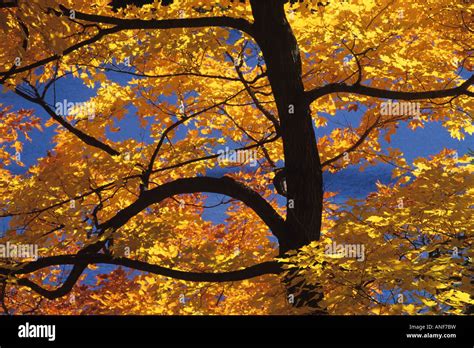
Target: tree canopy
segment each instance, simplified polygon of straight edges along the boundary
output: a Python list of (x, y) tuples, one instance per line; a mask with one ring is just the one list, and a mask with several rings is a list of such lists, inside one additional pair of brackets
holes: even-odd
[[(410, 161), (389, 142), (403, 123), (416, 130), (432, 123), (440, 123), (460, 142), (473, 135), (474, 72), (474, 6), (463, 0), (373, 0), (301, 1), (265, 0), (205, 2), (201, 1), (19, 0), (17, 6), (0, 8), (0, 80), (5, 97), (0, 105), (0, 216), (8, 225), (0, 245), (37, 245), (38, 258), (2, 257), (0, 248), (0, 299), (4, 313), (81, 314), (293, 314), (306, 313), (351, 314), (380, 314), (471, 313), (474, 302), (471, 297), (474, 184), (472, 156), (446, 148), (434, 156)], [(362, 199), (335, 200), (339, 194), (324, 187), (323, 173), (337, 173), (353, 166), (362, 169), (384, 163), (393, 166), (392, 184), (377, 183), (377, 190)], [(27, 166), (21, 158), (25, 148), (35, 146), (35, 133), (51, 131), (49, 150)], [(88, 100), (58, 100), (62, 88), (78, 83), (92, 95)], [(322, 129), (341, 112), (352, 119), (323, 134)], [(217, 207), (220, 217), (209, 218), (206, 211)], [(13, 107), (15, 97), (23, 101), (24, 108)], [(130, 130), (132, 122), (138, 125), (136, 134)]]

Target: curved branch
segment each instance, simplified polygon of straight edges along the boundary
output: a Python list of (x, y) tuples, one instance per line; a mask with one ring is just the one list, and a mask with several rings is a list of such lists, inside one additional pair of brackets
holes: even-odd
[(474, 84), (474, 75), (460, 85), (456, 87), (448, 89), (417, 92), (409, 92), (385, 90), (377, 88), (366, 86), (359, 84), (348, 85), (343, 83), (333, 83), (305, 92), (306, 101), (311, 102), (325, 95), (333, 93), (349, 93), (385, 99), (406, 100), (414, 100), (433, 99), (458, 96), (465, 95), (470, 96), (474, 96), (474, 92), (468, 90), (469, 87)]
[[(13, 66), (10, 70), (4, 71), (0, 71), (0, 84), (3, 84), (7, 79), (16, 74), (34, 69), (54, 61), (77, 50), (100, 40), (107, 35), (120, 32), (124, 30), (137, 29), (163, 29), (186, 28), (213, 27), (227, 27), (243, 31), (253, 38), (253, 31), (252, 24), (245, 19), (222, 16), (220, 17), (212, 17), (181, 19), (148, 20), (134, 19), (125, 19), (75, 12), (75, 18), (81, 20), (97, 23), (110, 24), (118, 24), (106, 29), (99, 28), (97, 34), (83, 41), (77, 43), (67, 48), (60, 54), (56, 54), (22, 67)], [(59, 16), (64, 15), (68, 17), (70, 13), (70, 10), (61, 5), (61, 12), (50, 8), (49, 10)]]
[[(107, 16), (90, 14), (75, 11), (75, 18), (78, 20), (82, 20), (95, 23), (115, 25), (120, 27), (123, 29), (163, 29), (186, 28), (215, 27), (227, 27), (239, 30), (253, 36), (253, 31), (251, 23), (244, 19), (224, 16), (218, 16), (197, 18), (165, 19), (158, 20), (154, 19), (149, 20), (135, 19), (125, 19)], [(69, 16), (71, 10), (60, 4), (61, 14), (65, 16)]]
[(183, 76), (187, 77), (189, 76), (194, 77), (216, 79), (238, 82), (241, 80), (236, 77), (224, 76), (209, 74), (205, 74), (193, 72), (180, 72), (164, 74), (149, 74), (138, 72), (123, 70), (118, 68), (110, 67), (88, 64), (84, 64), (78, 63), (77, 66), (84, 67), (89, 67), (109, 72), (114, 72), (128, 75), (138, 77), (152, 78), (157, 79), (162, 78), (179, 77)]
[[(270, 261), (254, 265), (240, 270), (216, 273), (206, 273), (190, 272), (175, 270), (156, 265), (149, 264), (145, 262), (126, 258), (114, 258), (110, 255), (96, 253), (104, 246), (104, 241), (100, 241), (85, 248), (75, 255), (68, 255), (45, 257), (13, 269), (0, 267), (0, 274), (11, 276), (27, 274), (50, 266), (70, 264), (75, 265), (64, 283), (56, 289), (52, 290), (46, 289), (27, 278), (18, 278), (18, 284), (28, 287), (46, 298), (51, 299), (59, 298), (69, 293), (85, 269), (90, 264), (102, 263), (126, 267), (183, 280), (206, 282), (222, 282), (243, 280), (266, 274), (278, 274), (284, 271), (277, 261)], [(126, 223), (131, 218), (151, 204), (158, 203), (164, 199), (180, 193), (209, 192), (221, 193), (240, 200), (253, 209), (272, 230), (278, 239), (285, 232), (283, 220), (267, 201), (256, 192), (229, 177), (218, 178), (202, 177), (175, 180), (148, 191), (144, 191), (138, 200), (118, 213), (99, 227), (104, 231), (109, 228), (118, 228)]]
[[(39, 294), (51, 300), (64, 296), (70, 292), (84, 271), (88, 264), (82, 262), (74, 265), (72, 270), (62, 285), (56, 289), (50, 290), (44, 288), (32, 281), (27, 278), (22, 278), (18, 280), (18, 284), (24, 286), (28, 287)], [(2, 273), (2, 269), (0, 267), (0, 274)], [(16, 272), (12, 272), (13, 274)]]
[(61, 54), (55, 54), (48, 57), (40, 60), (31, 64), (20, 67), (16, 67), (7, 71), (0, 71), (0, 76), (3, 78), (0, 80), (0, 84), (3, 84), (6, 80), (12, 76), (22, 72), (29, 71), (35, 68), (40, 67), (49, 63), (55, 61), (59, 59), (63, 56), (67, 55), (81, 48), (91, 44), (98, 41), (104, 37), (110, 34), (120, 32), (124, 28), (116, 27), (111, 27), (113, 28), (100, 29), (97, 34), (89, 38), (75, 44), (67, 48)]
[[(251, 85), (245, 78), (241, 70), (243, 63), (243, 58), (238, 65), (234, 63), (234, 67), (238, 75), (240, 81), (241, 81), (256, 107), (268, 120), (272, 122), (277, 133), (281, 132), (280, 131), (280, 125), (278, 120), (269, 110), (265, 109), (258, 99), (255, 93), (252, 89)], [(229, 54), (231, 53), (226, 52), (227, 57), (232, 61), (235, 59)], [(245, 44), (242, 48), (245, 49)]]
[[(110, 155), (114, 156), (121, 155), (118, 151), (114, 149), (110, 146), (91, 136), (85, 133), (72, 125), (63, 118), (56, 113), (38, 94), (36, 98), (29, 95), (23, 92), (17, 87), (15, 89), (15, 93), (27, 100), (40, 106), (57, 122), (66, 129), (77, 137), (86, 144), (88, 145), (104, 151)], [(35, 90), (36, 94), (38, 92)]]
[[(182, 280), (200, 282), (223, 282), (244, 280), (266, 274), (278, 274), (283, 272), (282, 264), (276, 261), (267, 261), (237, 270), (224, 272), (192, 272), (177, 270), (123, 257), (115, 258), (109, 255), (96, 253), (94, 254), (62, 255), (42, 258), (31, 262), (20, 268), (15, 270), (0, 267), (0, 274), (19, 275), (25, 275), (51, 266), (68, 265), (74, 265), (73, 273), (77, 276), (80, 270), (91, 264), (104, 264), (121, 266), (160, 275)], [(66, 288), (73, 281), (69, 278), (60, 288), (56, 289), (54, 294), (64, 296)], [(31, 281), (25, 278), (21, 278), (18, 283), (30, 287), (33, 285), (35, 292), (40, 287)], [(51, 297), (51, 290), (47, 290), (49, 294)]]
[(335, 156), (323, 162), (322, 162), (321, 166), (324, 167), (329, 165), (343, 157), (347, 153), (353, 152), (355, 150), (360, 146), (362, 145), (365, 140), (376, 127), (380, 125), (379, 124), (380, 115), (375, 122), (364, 131), (364, 132), (354, 144), (349, 147), (349, 148)]
[(167, 198), (180, 194), (186, 194), (202, 192), (207, 192), (223, 194), (241, 201), (253, 210), (266, 224), (279, 241), (288, 237), (283, 219), (266, 200), (255, 191), (243, 184), (229, 177), (216, 178), (202, 176), (204, 177), (182, 178), (169, 182), (147, 191), (143, 191), (140, 196), (136, 201), (120, 211), (112, 218), (100, 225), (100, 229), (104, 231), (110, 228), (115, 229), (119, 228), (125, 224), (130, 219), (149, 206), (160, 202)]
[(104, 254), (79, 254), (75, 255), (65, 255), (46, 257), (29, 263), (18, 269), (14, 270), (0, 267), (0, 274), (12, 276), (13, 275), (23, 275), (52, 266), (65, 265), (75, 265), (64, 283), (58, 288), (51, 290), (45, 288), (27, 278), (22, 278), (18, 279), (17, 284), (27, 287), (39, 294), (51, 300), (67, 295), (72, 289), (87, 266), (91, 264), (104, 264), (120, 266), (164, 276), (187, 281), (200, 282), (227, 282), (244, 280), (268, 274), (279, 274), (284, 271), (282, 264), (276, 261), (269, 261), (253, 265), (239, 270), (224, 272), (190, 272), (177, 270), (147, 263), (142, 261), (129, 259), (123, 257), (117, 258)]
[[(79, 194), (71, 198), (66, 199), (42, 208), (34, 209), (30, 211), (12, 213), (0, 214), (0, 218), (5, 217), (10, 217), (22, 215), (27, 215), (39, 213), (67, 204), (72, 200), (79, 200), (98, 192), (101, 192), (112, 188), (118, 183), (114, 181), (109, 183), (105, 184), (87, 192)], [(168, 166), (152, 170), (152, 174), (153, 174), (173, 169), (182, 167), (186, 165), (217, 158), (220, 154), (214, 154), (206, 156), (192, 159)], [(281, 137), (277, 134), (276, 136), (269, 138), (248, 146), (235, 149), (235, 151), (249, 150), (273, 142)], [(136, 179), (142, 176), (138, 174), (134, 174), (123, 178), (125, 182), (131, 179)]]

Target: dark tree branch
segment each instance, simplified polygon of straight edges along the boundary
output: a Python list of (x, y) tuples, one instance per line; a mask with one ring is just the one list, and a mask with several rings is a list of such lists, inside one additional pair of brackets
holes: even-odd
[(333, 157), (323, 162), (322, 167), (330, 165), (334, 162), (343, 157), (345, 153), (349, 153), (356, 150), (364, 143), (365, 139), (369, 136), (372, 131), (378, 127), (380, 127), (390, 123), (393, 123), (399, 121), (406, 120), (406, 117), (397, 117), (393, 118), (383, 121), (379, 122), (380, 118), (379, 116), (376, 121), (370, 126), (366, 128), (364, 132), (354, 144), (349, 147), (344, 151)]
[[(110, 67), (78, 63), (77, 66), (86, 67), (91, 67), (97, 69), (103, 70), (109, 72), (114, 72), (132, 76), (150, 78), (157, 78), (155, 79), (163, 78), (182, 77), (180, 76), (186, 77), (190, 76), (191, 77), (208, 78), (213, 79), (217, 79), (229, 81), (240, 81), (240, 79), (236, 77), (224, 76), (208, 74), (204, 74), (192, 72), (180, 72), (165, 74), (148, 74), (139, 72), (123, 70), (115, 67)], [(261, 77), (262, 75), (256, 76)]]
[[(70, 199), (60, 201), (49, 206), (39, 209), (34, 209), (30, 211), (2, 214), (0, 214), (0, 218), (5, 217), (9, 217), (42, 213), (47, 211), (69, 203), (72, 200), (79, 200), (91, 195), (97, 192), (101, 192), (105, 190), (109, 190), (113, 188), (118, 182), (111, 182), (100, 186), (93, 190), (85, 193), (79, 194)], [(217, 158), (220, 154), (215, 154), (207, 156), (191, 159), (180, 163), (152, 170), (152, 173), (156, 173), (165, 171), (185, 166), (186, 165), (198, 162), (212, 159)], [(236, 149), (235, 151), (247, 150), (262, 146), (266, 144), (271, 143), (276, 140), (280, 138), (277, 134), (276, 136), (263, 140), (257, 143), (244, 147)], [(136, 175), (131, 175), (124, 178), (121, 180), (127, 181), (132, 179), (136, 179), (141, 177), (141, 175), (134, 174)]]
[[(72, 289), (87, 266), (87, 263), (81, 262), (73, 263), (74, 267), (62, 285), (56, 289), (52, 290), (45, 289), (27, 278), (22, 278), (18, 279), (18, 284), (24, 286), (28, 287), (39, 294), (51, 300), (67, 295)], [(0, 274), (3, 272), (2, 268), (0, 268)]]
[[(123, 29), (164, 29), (187, 28), (216, 27), (227, 27), (239, 30), (244, 32), (253, 37), (253, 31), (251, 23), (242, 18), (236, 18), (224, 16), (220, 16), (197, 18), (169, 19), (155, 20), (127, 19), (98, 15), (88, 14), (76, 11), (75, 16), (76, 19), (96, 23), (115, 25)], [(61, 15), (69, 16), (71, 10), (60, 4)]]
[(231, 100), (240, 94), (244, 90), (241, 90), (236, 93), (220, 102), (212, 105), (194, 113), (188, 116), (184, 115), (181, 119), (174, 123), (164, 130), (156, 147), (153, 152), (147, 168), (144, 171), (142, 177), (142, 191), (148, 188), (150, 177), (153, 171), (154, 164), (165, 139), (167, 139), (169, 133), (185, 122), (213, 109), (222, 105)]
[(11, 314), (10, 313), (8, 307), (7, 307), (5, 302), (6, 296), (7, 281), (6, 278), (2, 278), (4, 279), (0, 280), (0, 300), (1, 306), (3, 310), (5, 315)]
[(365, 140), (368, 137), (372, 130), (376, 128), (379, 124), (380, 115), (375, 122), (364, 131), (364, 132), (354, 144), (344, 151), (330, 159), (327, 160), (321, 163), (323, 167), (331, 164), (344, 156), (345, 153), (349, 153), (352, 152), (358, 148)]
[[(104, 241), (100, 241), (83, 248), (77, 255), (55, 256), (43, 258), (12, 269), (0, 267), (0, 274), (7, 275), (18, 275), (27, 274), (49, 266), (65, 264), (74, 264), (73, 268), (66, 280), (59, 288), (52, 290), (45, 289), (27, 278), (20, 278), (17, 283), (27, 287), (49, 299), (61, 297), (69, 293), (85, 269), (89, 264), (102, 263), (118, 265), (190, 281), (201, 281), (220, 282), (242, 280), (265, 274), (277, 274), (282, 272), (282, 267), (276, 262), (268, 262), (248, 267), (242, 270), (219, 273), (206, 273), (184, 272), (125, 258), (114, 258), (110, 255), (96, 253), (105, 245)], [(267, 201), (256, 192), (229, 177), (218, 178), (202, 177), (179, 179), (162, 185), (151, 190), (142, 192), (138, 200), (119, 212), (111, 219), (100, 225), (101, 233), (109, 229), (115, 230), (121, 227), (131, 218), (150, 205), (158, 203), (167, 198), (177, 194), (205, 192), (221, 193), (241, 201), (254, 210), (271, 229), (276, 238), (287, 238), (284, 221)]]
[[(277, 133), (281, 132), (280, 131), (280, 126), (279, 122), (275, 116), (271, 112), (264, 108), (258, 99), (256, 95), (252, 89), (252, 87), (245, 78), (241, 70), (243, 63), (243, 59), (241, 59), (239, 64), (234, 64), (235, 69), (238, 75), (240, 80), (244, 86), (247, 92), (251, 98), (256, 107), (268, 120), (272, 122)], [(234, 60), (230, 53), (226, 52), (227, 57), (234, 62)], [(245, 45), (242, 50), (242, 52), (245, 48)]]
[[(98, 41), (107, 35), (130, 29), (163, 29), (186, 28), (215, 27), (227, 27), (243, 31), (249, 35), (253, 36), (252, 24), (244, 19), (223, 16), (219, 17), (208, 17), (200, 18), (178, 19), (154, 20), (128, 19), (124, 19), (112, 17), (87, 14), (79, 12), (75, 12), (75, 16), (76, 20), (82, 20), (95, 23), (114, 24), (114, 27), (99, 30), (95, 35), (90, 38), (73, 45), (64, 50), (61, 55), (57, 54), (48, 57), (31, 64), (21, 67), (12, 66), (12, 68), (6, 71), (0, 71), (0, 84), (3, 84), (7, 79), (16, 74), (34, 69), (59, 59), (63, 56)], [(65, 16), (69, 17), (71, 10), (61, 5), (61, 12), (51, 8), (48, 10), (58, 16)]]
[(87, 265), (94, 264), (105, 264), (121, 266), (160, 275), (182, 280), (200, 282), (221, 282), (236, 281), (248, 279), (266, 274), (278, 274), (283, 272), (282, 264), (276, 261), (269, 261), (257, 264), (235, 271), (209, 273), (181, 271), (147, 263), (147, 262), (121, 257), (115, 258), (109, 255), (95, 253), (97, 254), (64, 255), (45, 257), (29, 263), (13, 271), (9, 269), (0, 267), (0, 274), (21, 275), (29, 274), (48, 267), (62, 265), (74, 265), (73, 271), (66, 281), (58, 288), (54, 290), (47, 290), (43, 288), (26, 278), (20, 278), (18, 283), (29, 287), (44, 296), (51, 299), (63, 296), (69, 292), (80, 275)]
[(55, 112), (37, 93), (36, 97), (31, 96), (26, 93), (22, 91), (17, 87), (15, 89), (15, 93), (27, 100), (36, 104), (40, 106), (56, 121), (86, 144), (104, 151), (112, 156), (116, 156), (120, 154), (120, 153), (112, 148), (108, 145), (76, 128)]
[[(154, 169), (152, 173), (162, 172), (164, 171), (182, 167), (186, 165), (202, 161), (218, 158), (220, 154), (214, 154), (206, 156), (192, 159), (184, 161), (179, 163), (156, 169)], [(262, 147), (266, 144), (272, 143), (280, 138), (280, 135), (276, 134), (276, 135), (270, 137), (270, 136), (254, 144), (239, 148), (235, 149), (235, 151), (249, 150), (255, 148)]]
[(207, 192), (223, 194), (241, 201), (254, 211), (267, 225), (278, 239), (288, 238), (283, 219), (264, 198), (250, 188), (229, 177), (216, 178), (203, 176), (203, 177), (186, 178), (178, 179), (141, 193), (140, 197), (133, 203), (120, 211), (112, 218), (100, 225), (101, 232), (111, 228), (115, 230), (121, 227), (130, 219), (149, 206), (160, 202), (175, 195), (203, 192)]
[(7, 79), (16, 74), (31, 70), (57, 60), (66, 55), (86, 46), (98, 41), (107, 35), (114, 33), (120, 32), (124, 28), (116, 27), (111, 27), (113, 28), (102, 29), (95, 35), (90, 38), (73, 45), (69, 47), (62, 52), (62, 55), (56, 54), (22, 67), (18, 67), (14, 66), (14, 68), (7, 71), (1, 71), (0, 74), (1, 79), (0, 80), (0, 84), (3, 84)]

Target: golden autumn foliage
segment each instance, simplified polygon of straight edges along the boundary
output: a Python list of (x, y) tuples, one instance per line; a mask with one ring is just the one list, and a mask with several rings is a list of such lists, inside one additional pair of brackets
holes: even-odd
[[(473, 223), (472, 208), (474, 180), (472, 158), (453, 159), (450, 152), (445, 151), (430, 160), (418, 159), (409, 175), (400, 177), (394, 185), (378, 184), (378, 190), (364, 200), (348, 202), (348, 206), (333, 212), (337, 218), (323, 234), (321, 240), (304, 247), (289, 258), (289, 268), (298, 266), (309, 282), (322, 282), (326, 296), (325, 303), (333, 314), (407, 314), (446, 313), (461, 314), (468, 304), (472, 304), (470, 279), (472, 275), (470, 266)], [(363, 261), (348, 260), (337, 255), (324, 254), (325, 247), (334, 243), (339, 244), (361, 244), (366, 246)]]
[[(463, 314), (472, 312), (472, 256), (474, 185), (472, 157), (446, 149), (429, 158), (407, 161), (399, 149), (387, 146), (403, 122), (414, 130), (438, 122), (458, 141), (469, 140), (474, 130), (472, 116), (474, 103), (473, 72), (474, 6), (461, 0), (394, 1), (390, 0), (308, 1), (205, 1), (190, 0), (111, 8), (108, 0), (20, 0), (17, 8), (0, 8), (0, 79), (5, 97), (0, 103), (0, 217), (8, 225), (0, 244), (37, 245), (39, 259), (0, 258), (0, 300), (5, 313), (20, 314), (300, 314), (314, 311), (315, 306), (329, 314)], [(363, 168), (384, 163), (393, 165), (393, 184), (377, 183), (377, 190), (364, 198), (334, 202), (340, 192), (323, 191), (322, 176), (356, 166)], [(22, 163), (23, 149), (35, 146), (40, 131), (50, 149), (30, 164)], [(58, 97), (70, 83), (92, 97), (70, 105)], [(355, 245), (362, 253), (359, 258), (327, 252), (328, 245)], [(284, 167), (288, 187), (285, 197), (274, 187), (275, 174)], [(394, 100), (417, 103), (419, 113), (392, 110)], [(341, 123), (323, 135), (325, 124), (343, 112), (354, 125)], [(226, 147), (254, 157), (222, 158), (218, 150)], [(218, 218), (206, 214), (214, 206), (218, 208)]]

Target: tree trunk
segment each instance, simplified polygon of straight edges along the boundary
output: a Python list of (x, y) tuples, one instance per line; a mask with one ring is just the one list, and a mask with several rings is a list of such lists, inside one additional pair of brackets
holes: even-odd
[[(264, 0), (251, 0), (254, 22), (255, 37), (262, 51), (266, 64), (268, 76), (275, 99), (281, 125), (281, 133), (283, 141), (285, 162), (287, 189), (287, 213), (286, 226), (289, 232), (290, 238), (280, 241), (280, 253), (282, 254), (289, 250), (298, 248), (319, 239), (321, 228), (323, 191), (322, 186), (322, 170), (314, 132), (309, 103), (305, 98), (300, 55), (298, 45), (291, 28), (286, 18), (283, 0), (268, 1)], [(288, 293), (295, 295), (295, 305), (300, 306), (306, 304), (317, 308), (317, 303), (323, 296), (317, 286), (302, 286), (303, 280), (296, 285), (288, 285), (295, 276), (290, 274), (286, 282)]]

